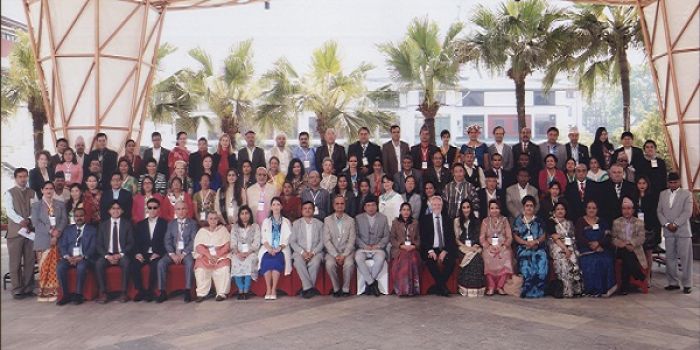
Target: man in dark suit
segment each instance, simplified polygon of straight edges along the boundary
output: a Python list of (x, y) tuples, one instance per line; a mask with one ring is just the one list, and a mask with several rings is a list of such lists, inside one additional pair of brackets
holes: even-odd
[(622, 152), (626, 153), (629, 164), (635, 169), (640, 169), (644, 167), (645, 158), (644, 157), (644, 152), (640, 148), (633, 146), (634, 138), (634, 134), (628, 131), (622, 132), (621, 139), (622, 146), (614, 151), (611, 158), (611, 163), (613, 164), (617, 162), (618, 155)]
[(420, 241), (420, 250), (421, 256), (435, 281), (434, 285), (430, 287), (429, 293), (445, 296), (449, 296), (449, 291), (446, 284), (454, 268), (457, 251), (452, 221), (447, 216), (445, 211), (443, 211), (443, 199), (438, 196), (434, 196), (429, 200), (432, 207), (433, 214), (424, 217), (420, 224), (421, 228)]
[(153, 146), (149, 148), (144, 151), (143, 160), (144, 162), (148, 162), (149, 159), (155, 159), (157, 163), (157, 172), (163, 174), (167, 177), (168, 171), (168, 156), (170, 152), (169, 150), (161, 146), (162, 137), (160, 133), (156, 131), (152, 133), (151, 137)]
[(428, 128), (424, 126), (420, 130), (419, 135), (420, 143), (411, 147), (410, 149), (410, 153), (413, 160), (413, 165), (414, 169), (419, 169), (424, 172), (433, 167), (432, 157), (435, 152), (440, 150), (437, 146), (429, 143), (430, 137), (430, 133)]
[(409, 155), (404, 156), (401, 164), (402, 166), (400, 170), (394, 175), (394, 187), (397, 192), (403, 194), (406, 192), (405, 181), (408, 176), (413, 176), (416, 182), (416, 187), (415, 191), (418, 193), (421, 193), (423, 189), (423, 180), (422, 171), (413, 168), (413, 158)]
[(56, 165), (63, 163), (63, 151), (68, 147), (68, 143), (67, 139), (63, 138), (59, 138), (56, 142), (56, 153), (50, 158), (49, 162), (49, 166), (48, 166), (51, 171), (55, 171)]
[(611, 224), (613, 220), (622, 216), (621, 209), (621, 205), (622, 199), (626, 197), (633, 198), (636, 188), (634, 183), (624, 180), (623, 176), (624, 172), (623, 168), (617, 164), (613, 164), (608, 171), (610, 178), (598, 185), (600, 186), (597, 198), (601, 198), (603, 211), (599, 211), (599, 216), (607, 218), (609, 224)]
[[(154, 297), (154, 289), (157, 288), (158, 267), (158, 263), (162, 257), (166, 254), (164, 239), (168, 224), (166, 220), (159, 217), (160, 211), (160, 202), (154, 198), (150, 198), (146, 204), (147, 214), (147, 218), (136, 224), (135, 237), (135, 244), (134, 255), (132, 261), (132, 277), (134, 285), (138, 292), (133, 301), (138, 301), (144, 299), (147, 301), (152, 301)], [(142, 267), (148, 265), (149, 267), (149, 282), (147, 288), (143, 286), (141, 273)]]
[(576, 164), (584, 164), (588, 165), (590, 158), (589, 150), (587, 146), (578, 143), (579, 137), (579, 133), (578, 128), (574, 126), (575, 127), (570, 128), (568, 135), (570, 142), (565, 145), (566, 149), (566, 155), (567, 159), (572, 158), (576, 161)]
[(400, 140), (401, 132), (399, 125), (392, 125), (390, 129), (391, 135), (391, 140), (382, 145), (382, 157), (384, 168), (384, 173), (389, 176), (393, 176), (398, 173), (401, 168), (401, 162), (406, 156), (410, 154), (410, 148), (408, 143)]
[(348, 158), (352, 155), (356, 156), (358, 160), (361, 172), (365, 175), (368, 173), (371, 166), (375, 160), (382, 160), (382, 151), (380, 147), (369, 140), (370, 136), (369, 128), (365, 127), (360, 127), (358, 134), (358, 141), (350, 145), (348, 149)]
[(497, 153), (494, 153), (491, 159), (491, 169), (494, 173), (497, 180), (497, 189), (504, 190), (508, 187), (516, 182), (515, 177), (512, 172), (503, 168), (503, 156)]
[[(190, 154), (189, 158), (188, 173), (191, 179), (196, 183), (198, 183), (203, 172), (203, 168), (202, 163), (205, 156), (210, 154), (208, 150), (208, 142), (205, 137), (201, 137), (198, 141), (198, 150)], [(216, 171), (216, 167), (217, 166), (213, 165), (212, 169)]]
[[(105, 133), (98, 133), (95, 137), (94, 148), (89, 155), (88, 160), (91, 160), (97, 159), (100, 163), (103, 176), (111, 174), (117, 171), (117, 167), (118, 153), (107, 148), (107, 137)], [(103, 189), (108, 189), (109, 183), (103, 180)], [(89, 172), (84, 172), (84, 174), (89, 174)], [(88, 162), (87, 161), (89, 167), (89, 161)]]
[[(316, 150), (315, 157), (316, 168), (321, 172), (323, 160), (328, 157), (332, 159), (334, 167), (334, 174), (340, 175), (347, 164), (347, 156), (345, 152), (345, 149), (342, 145), (336, 144), (336, 133), (334, 128), (328, 128), (325, 133), (325, 138), (326, 144), (321, 146)], [(357, 160), (361, 162), (361, 158)]]
[(238, 163), (240, 167), (247, 160), (252, 163), (253, 171), (259, 167), (266, 167), (265, 154), (263, 149), (255, 146), (255, 139), (256, 133), (252, 130), (250, 130), (245, 133), (246, 146), (238, 150)]
[(120, 173), (112, 173), (109, 182), (110, 186), (109, 189), (103, 192), (100, 201), (100, 218), (106, 218), (110, 216), (109, 212), (113, 202), (117, 201), (120, 205), (123, 211), (123, 217), (126, 219), (131, 219), (131, 214), (133, 201), (133, 197), (130, 191), (121, 188), (122, 181)]
[[(528, 127), (524, 127), (520, 133), (520, 142), (512, 146), (513, 158), (516, 163), (517, 164), (521, 154), (529, 154), (529, 160), (527, 168), (531, 175), (531, 178), (536, 180), (538, 177), (539, 170), (541, 170), (543, 162), (539, 147), (531, 142), (531, 129)], [(517, 165), (516, 164), (516, 169), (523, 166)]]
[(106, 220), (102, 221), (98, 226), (96, 252), (97, 250), (96, 273), (98, 282), (99, 296), (96, 300), (99, 303), (106, 303), (108, 299), (106, 292), (106, 268), (110, 266), (115, 266), (121, 268), (121, 295), (119, 299), (122, 303), (129, 301), (127, 290), (130, 273), (130, 268), (131, 258), (134, 247), (134, 237), (133, 228), (130, 220), (122, 217), (123, 209), (118, 201), (113, 200), (109, 208), (109, 215)]
[[(587, 166), (583, 163), (579, 163), (575, 169), (575, 181), (567, 185), (566, 187), (564, 196), (568, 204), (567, 218), (575, 223), (579, 218), (585, 215), (586, 203), (593, 198), (595, 201), (598, 193), (598, 184), (588, 179), (587, 178)], [(597, 202), (600, 206), (603, 203)]]
[(183, 264), (185, 268), (185, 287), (184, 300), (186, 303), (191, 301), (191, 295), (190, 291), (193, 286), (194, 260), (192, 253), (194, 249), (194, 241), (198, 228), (197, 222), (193, 219), (188, 217), (188, 207), (184, 202), (180, 201), (175, 204), (175, 219), (168, 224), (164, 239), (164, 243), (166, 254), (162, 257), (158, 263), (158, 271), (160, 295), (157, 300), (158, 304), (168, 299), (166, 290), (168, 265), (173, 264)]
[(435, 187), (436, 193), (441, 194), (443, 190), (448, 183), (452, 181), (452, 176), (450, 170), (443, 166), (444, 162), (445, 161), (441, 151), (438, 150), (432, 154), (431, 168), (423, 171), (423, 175), (424, 181), (429, 181), (433, 183)]
[[(88, 270), (92, 265), (92, 260), (95, 256), (96, 240), (96, 236), (97, 232), (94, 226), (85, 224), (85, 212), (83, 208), (78, 208), (74, 210), (75, 224), (69, 226), (65, 228), (60, 237), (58, 243), (59, 254), (61, 257), (57, 267), (57, 277), (62, 290), (62, 297), (57, 303), (57, 305), (65, 305), (72, 300), (76, 305), (84, 302), (83, 289)], [(73, 267), (76, 268), (77, 276), (76, 293), (70, 296), (68, 284), (68, 270)]]
[(501, 213), (504, 217), (508, 217), (506, 202), (505, 187), (502, 189), (497, 188), (498, 182), (498, 178), (495, 172), (492, 170), (490, 171), (486, 171), (485, 176), (485, 187), (479, 190), (478, 189), (479, 207), (478, 212), (475, 212), (477, 218), (482, 219), (488, 217), (488, 203), (492, 200), (497, 200), (501, 209), (502, 213)]

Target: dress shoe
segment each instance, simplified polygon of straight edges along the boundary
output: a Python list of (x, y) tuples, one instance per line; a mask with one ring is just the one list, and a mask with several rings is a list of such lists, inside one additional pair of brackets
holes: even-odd
[(239, 293), (237, 296), (237, 300), (243, 300), (244, 296), (244, 295), (243, 293)]
[(375, 297), (379, 297), (381, 294), (380, 289), (379, 291), (378, 281), (375, 280), (372, 287), (373, 293), (373, 294)]
[(153, 293), (149, 291), (144, 296), (143, 300), (145, 300), (147, 302), (152, 302), (154, 299), (154, 295)]
[(143, 300), (144, 296), (145, 293), (140, 291), (134, 296), (133, 302), (139, 302)]
[(189, 289), (188, 289), (186, 290), (185, 291), (184, 297), (183, 299), (185, 303), (188, 303), (192, 301), (192, 297)]
[(312, 294), (312, 296), (316, 296), (321, 295), (320, 291), (314, 287), (315, 288), (311, 288), (310, 291)]
[(195, 300), (196, 303), (200, 303), (204, 301), (205, 300), (205, 296), (198, 296)]
[(73, 304), (78, 305), (82, 304), (84, 301), (85, 300), (83, 295), (81, 294), (74, 294), (72, 300)]
[(333, 291), (332, 294), (333, 297), (337, 298), (342, 296), (342, 292), (340, 291)]
[(220, 295), (217, 295), (215, 299), (218, 303), (218, 301), (222, 301), (226, 300), (226, 296), (224, 295), (219, 294)]
[(69, 296), (63, 296), (61, 299), (56, 302), (56, 305), (61, 306), (65, 305), (69, 303), (70, 303), (71, 299)]
[(122, 293), (119, 299), (119, 300), (121, 303), (125, 303), (129, 301), (130, 299), (126, 293)]
[(691, 287), (684, 287), (683, 289), (683, 293), (686, 294), (691, 294), (692, 290)]
[(344, 291), (342, 291), (341, 296), (344, 297), (348, 297), (352, 295), (348, 292)]
[(15, 294), (14, 293), (13, 298), (17, 300), (21, 300), (25, 298), (26, 297), (25, 294)]
[(429, 287), (427, 291), (428, 294), (431, 295), (437, 295), (439, 294), (439, 290), (437, 286), (438, 285), (434, 285), (430, 287)]
[(100, 294), (97, 299), (95, 299), (96, 302), (100, 304), (104, 304), (108, 302), (108, 298), (106, 294), (107, 293), (100, 293)]
[(249, 294), (248, 292), (244, 292), (242, 295), (242, 300), (247, 300), (249, 298)]
[(157, 303), (161, 303), (167, 300), (167, 294), (165, 290), (161, 290), (159, 295), (156, 300)]
[(313, 296), (311, 290), (303, 290), (301, 293), (302, 298), (307, 299), (311, 298)]
[(674, 285), (673, 285), (669, 285), (663, 288), (668, 291), (678, 290), (682, 287)]

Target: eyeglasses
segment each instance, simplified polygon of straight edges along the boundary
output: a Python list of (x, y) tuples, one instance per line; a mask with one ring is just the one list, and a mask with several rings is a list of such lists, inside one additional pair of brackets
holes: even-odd
[(149, 210), (156, 210), (160, 207), (154, 207), (150, 206), (146, 208)]

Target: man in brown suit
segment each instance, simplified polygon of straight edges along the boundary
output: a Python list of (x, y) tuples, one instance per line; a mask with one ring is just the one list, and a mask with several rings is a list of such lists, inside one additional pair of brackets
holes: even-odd
[(382, 157), (384, 168), (384, 173), (392, 177), (400, 170), (400, 163), (405, 156), (410, 155), (410, 148), (408, 143), (400, 140), (401, 134), (400, 126), (396, 125), (392, 125), (390, 128), (391, 136), (391, 140), (382, 145)]
[(35, 257), (33, 249), (33, 241), (18, 234), (21, 228), (29, 229), (30, 221), (29, 222), (31, 203), (37, 200), (35, 192), (27, 186), (28, 182), (28, 171), (24, 168), (17, 168), (14, 172), (15, 186), (7, 191), (4, 197), (6, 210), (8, 218), (8, 227), (6, 236), (9, 256), (9, 270), (12, 287), (12, 294), (15, 299), (21, 299), (32, 295), (34, 286), (34, 271)]

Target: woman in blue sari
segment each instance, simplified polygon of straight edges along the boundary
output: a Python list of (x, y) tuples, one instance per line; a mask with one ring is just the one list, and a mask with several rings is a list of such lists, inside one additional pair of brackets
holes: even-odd
[(612, 295), (616, 289), (615, 283), (614, 258), (610, 243), (609, 227), (604, 221), (599, 219), (598, 214), (598, 206), (595, 201), (589, 200), (586, 205), (585, 216), (578, 219), (575, 226), (576, 244), (580, 253), (579, 260), (579, 264), (583, 279), (584, 290), (584, 294), (596, 297)]
[(543, 297), (545, 292), (545, 284), (548, 272), (548, 260), (545, 248), (546, 235), (543, 222), (535, 215), (536, 199), (529, 195), (522, 198), (523, 210), (523, 214), (518, 216), (514, 221), (513, 226), (513, 237), (517, 244), (516, 255), (520, 273), (523, 278), (523, 284), (521, 292), (521, 297), (526, 298), (536, 298)]

